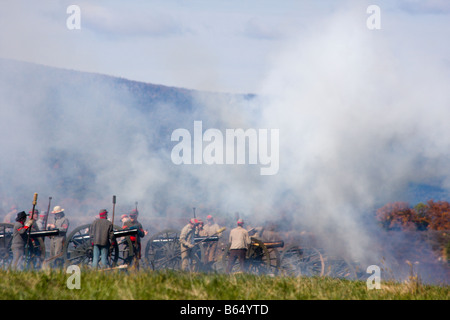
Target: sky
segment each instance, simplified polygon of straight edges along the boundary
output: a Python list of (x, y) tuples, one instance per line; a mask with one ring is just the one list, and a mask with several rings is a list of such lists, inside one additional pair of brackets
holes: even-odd
[[(353, 12), (359, 21), (360, 29), (367, 29), (366, 22), (370, 15), (366, 10), (372, 3), (380, 7), (381, 29), (370, 31), (377, 32), (387, 39), (394, 37), (400, 49), (418, 50), (428, 57), (435, 55), (440, 58), (450, 56), (450, 50), (446, 40), (450, 38), (450, 2), (443, 0), (353, 1), (249, 0), (207, 1), (203, 0), (133, 1), (100, 0), (96, 1), (46, 1), (1, 0), (0, 5), (0, 57), (13, 59), (69, 69), (106, 74), (144, 82), (199, 90), (240, 93), (266, 93), (266, 82), (285, 52), (290, 50), (292, 43), (301, 43), (320, 34), (320, 26), (327, 25), (337, 12)], [(80, 29), (69, 30), (66, 24), (72, 13), (66, 13), (69, 5), (77, 5), (80, 9)]]

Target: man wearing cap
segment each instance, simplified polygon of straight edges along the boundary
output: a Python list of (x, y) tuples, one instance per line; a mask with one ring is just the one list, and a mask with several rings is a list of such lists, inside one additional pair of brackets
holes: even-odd
[(50, 242), (50, 252), (51, 258), (62, 254), (63, 250), (64, 243), (66, 238), (66, 234), (68, 230), (69, 226), (69, 220), (65, 216), (64, 210), (59, 206), (55, 206), (52, 212), (51, 212), (54, 217), (54, 222), (47, 225), (48, 230), (52, 230), (59, 229), (59, 235), (51, 237)]
[(245, 271), (245, 261), (247, 250), (251, 243), (251, 241), (248, 232), (243, 228), (244, 222), (241, 218), (237, 222), (237, 227), (231, 230), (229, 238), (230, 246), (230, 250), (228, 263), (226, 271), (228, 273), (230, 273), (234, 264), (237, 258), (239, 261), (241, 273)]
[(135, 264), (136, 268), (139, 268), (139, 261), (141, 258), (141, 238), (148, 234), (148, 231), (144, 230), (141, 223), (137, 219), (139, 213), (137, 209), (133, 209), (129, 214), (129, 219), (123, 223), (123, 229), (137, 229), (138, 231), (137, 236), (129, 236), (129, 237), (133, 244), (133, 257), (130, 258), (135, 259)]
[(128, 215), (129, 214), (122, 214), (120, 218), (120, 220), (122, 223), (122, 228), (125, 224), (127, 220), (128, 221), (130, 219)]
[(194, 235), (196, 227), (199, 223), (197, 219), (192, 218), (187, 225), (185, 225), (181, 231), (180, 237), (181, 261), (181, 269), (184, 271), (188, 270), (189, 266), (189, 261), (192, 257), (192, 249), (194, 246)]
[(106, 209), (102, 209), (99, 213), (99, 219), (96, 219), (92, 224), (90, 228), (90, 236), (91, 242), (93, 246), (93, 258), (92, 267), (97, 268), (99, 259), (101, 255), (101, 264), (104, 269), (108, 264), (108, 260), (109, 250), (110, 246), (115, 244), (115, 239), (114, 235), (113, 226), (111, 222), (106, 218), (108, 213)]
[(28, 241), (28, 234), (29, 230), (33, 224), (35, 220), (29, 219), (25, 224), (26, 218), (29, 215), (22, 211), (17, 214), (16, 221), (13, 227), (13, 234), (11, 246), (13, 256), (12, 267), (17, 270), (22, 262), (25, 252), (25, 246)]
[[(204, 232), (206, 236), (211, 236), (216, 235), (220, 237), (222, 233), (218, 233), (219, 229), (220, 229), (219, 224), (215, 223), (214, 219), (211, 214), (206, 217), (207, 223), (204, 227)], [(204, 244), (205, 246), (205, 253), (204, 262), (208, 265), (214, 263), (215, 259), (216, 252), (217, 246), (217, 242), (213, 241), (212, 242), (208, 242)]]
[[(34, 220), (36, 221), (36, 224), (35, 224), (38, 228), (40, 230), (44, 230), (45, 228), (44, 224), (46, 215), (45, 211), (38, 212), (40, 211), (37, 209), (35, 209), (36, 217)], [(31, 214), (31, 209), (30, 212)]]

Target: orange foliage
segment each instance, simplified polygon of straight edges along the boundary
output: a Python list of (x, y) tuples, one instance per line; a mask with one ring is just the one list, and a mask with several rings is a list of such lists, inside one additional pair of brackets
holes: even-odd
[(428, 200), (429, 229), (441, 231), (450, 230), (450, 203), (445, 201), (440, 201), (434, 202), (433, 200)]
[(376, 215), (377, 220), (379, 220), (384, 228), (388, 230), (403, 229), (411, 229), (415, 228), (414, 221), (418, 218), (416, 217), (417, 213), (413, 210), (415, 209), (410, 208), (409, 204), (405, 202), (396, 202), (392, 203), (389, 203), (377, 210)]
[(446, 201), (436, 201), (430, 200), (425, 204), (421, 203), (412, 208), (407, 202), (397, 202), (389, 203), (376, 211), (376, 218), (386, 230), (397, 230), (401, 229), (414, 230), (426, 230), (424, 229), (440, 231), (450, 230), (450, 203)]

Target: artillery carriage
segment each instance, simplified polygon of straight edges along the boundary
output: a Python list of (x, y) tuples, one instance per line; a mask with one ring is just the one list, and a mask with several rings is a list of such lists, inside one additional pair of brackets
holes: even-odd
[[(304, 235), (300, 237), (288, 237), (286, 242), (278, 237), (267, 236), (268, 232), (259, 232), (250, 237), (251, 243), (246, 254), (246, 272), (254, 274), (279, 274), (291, 276), (327, 276), (343, 278), (353, 278), (357, 276), (353, 264), (344, 258), (327, 254), (325, 249), (319, 245), (311, 235)], [(181, 270), (181, 248), (179, 240), (180, 231), (175, 229), (168, 229), (157, 233), (150, 238), (146, 244), (144, 260), (146, 266), (154, 270)], [(208, 264), (205, 260), (205, 245), (199, 245), (195, 246), (191, 255), (190, 271), (206, 271), (225, 272), (228, 263), (230, 250), (227, 237), (203, 237), (195, 236), (193, 242), (198, 243), (218, 242), (217, 254), (212, 264)], [(239, 270), (238, 261), (232, 266), (231, 273)]]
[[(167, 229), (155, 234), (147, 243), (145, 250), (145, 261), (148, 267), (154, 270), (163, 270), (161, 269), (177, 270), (181, 270), (181, 247), (179, 239), (180, 235), (180, 231), (173, 229)], [(218, 235), (210, 236), (209, 237), (195, 235), (194, 240), (195, 246), (191, 255), (190, 267), (192, 271), (207, 271), (210, 267), (204, 258), (205, 256), (205, 247), (203, 244), (214, 242), (218, 242), (220, 238)]]
[[(77, 227), (69, 234), (65, 242), (62, 257), (65, 261), (65, 265), (91, 265), (93, 257), (93, 249), (89, 233), (91, 224), (86, 224)], [(129, 236), (138, 234), (138, 229), (122, 229), (118, 226), (114, 224), (114, 234), (116, 238), (115, 244), (110, 249), (109, 262), (112, 267), (121, 265), (130, 264), (134, 256), (133, 243)]]
[[(291, 276), (326, 276), (344, 278), (357, 278), (357, 272), (354, 263), (344, 258), (327, 254), (325, 249), (319, 245), (312, 236), (292, 237), (288, 235), (284, 241), (277, 237), (268, 236), (262, 232), (251, 237), (251, 244), (246, 254), (247, 272), (254, 274), (279, 274)], [(144, 252), (143, 266), (156, 270), (181, 270), (181, 248), (179, 239), (180, 231), (175, 229), (167, 229), (155, 234), (147, 241)], [(191, 271), (206, 271), (225, 272), (229, 257), (229, 246), (227, 237), (220, 237), (216, 235), (208, 237), (195, 236), (193, 241), (197, 244), (192, 250), (190, 265)], [(64, 260), (64, 265), (91, 265), (93, 256), (93, 249), (89, 234), (91, 223), (76, 227), (67, 237), (61, 255), (47, 260), (58, 258)], [(117, 241), (110, 249), (109, 262), (112, 267), (130, 264), (134, 257), (135, 253), (132, 242), (129, 236), (137, 234), (137, 229), (122, 229), (114, 224), (114, 233)], [(44, 231), (31, 231), (30, 236), (31, 251), (27, 249), (26, 266), (30, 268), (40, 268), (45, 261), (45, 237), (58, 235), (58, 230), (46, 230)], [(11, 246), (13, 230), (13, 224), (0, 223), (0, 268), (7, 268), (11, 266), (12, 258)], [(217, 242), (216, 258), (213, 262), (208, 263), (205, 258), (205, 250), (207, 243)], [(239, 263), (235, 263), (231, 272), (237, 271)]]
[[(291, 234), (285, 234), (286, 238), (281, 240), (280, 234), (263, 228), (257, 228), (257, 230), (250, 229), (250, 234), (255, 233), (251, 238), (251, 244), (246, 254), (247, 272), (258, 274), (278, 274), (290, 276), (326, 276), (342, 278), (357, 278), (357, 273), (354, 264), (347, 259), (340, 256), (332, 255), (328, 254), (327, 251), (312, 234), (292, 232)], [(229, 256), (229, 244), (225, 249), (221, 258), (222, 262), (220, 269), (226, 268)], [(237, 261), (232, 268), (232, 272), (239, 270)]]

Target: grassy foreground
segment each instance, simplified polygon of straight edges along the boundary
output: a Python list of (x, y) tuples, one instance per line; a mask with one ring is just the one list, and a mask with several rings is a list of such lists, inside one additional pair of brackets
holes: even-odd
[(438, 286), (424, 285), (417, 281), (413, 281), (402, 283), (382, 283), (381, 289), (368, 290), (365, 281), (355, 281), (327, 278), (257, 276), (244, 274), (229, 275), (219, 274), (194, 274), (178, 272), (141, 272), (108, 271), (104, 272), (85, 270), (81, 270), (80, 277), (80, 288), (68, 289), (67, 282), (74, 284), (70, 273), (56, 270), (21, 272), (0, 270), (0, 297), (4, 300), (16, 300), (20, 299), (35, 300), (184, 300), (290, 300), (309, 299), (320, 300), (324, 299), (341, 300), (383, 300), (387, 299), (398, 300), (449, 300), (450, 296), (449, 286)]

